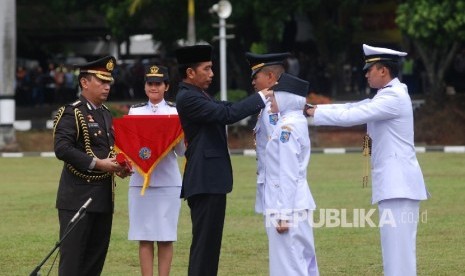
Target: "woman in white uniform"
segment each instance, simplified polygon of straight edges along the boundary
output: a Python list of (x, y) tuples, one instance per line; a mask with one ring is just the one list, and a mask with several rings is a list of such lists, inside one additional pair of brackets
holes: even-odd
[(319, 275), (316, 257), (311, 217), (313, 217), (311, 212), (316, 208), (307, 180), (307, 167), (310, 159), (311, 147), (307, 120), (302, 113), (302, 107), (305, 103), (309, 84), (305, 81), (283, 72), (276, 86), (270, 88), (275, 91), (271, 103), (271, 113), (280, 113), (280, 118), (266, 146), (265, 157), (265, 186), (264, 193), (265, 223), (269, 244), (269, 267), (271, 276), (291, 275), (296, 276), (312, 276)]
[[(142, 276), (153, 275), (154, 244), (156, 240), (158, 251), (158, 275), (162, 276), (169, 275), (173, 254), (173, 241), (177, 241), (177, 227), (181, 203), (180, 194), (182, 181), (176, 156), (183, 156), (186, 149), (182, 140), (161, 160), (153, 171), (150, 177), (149, 187), (145, 190), (145, 195), (140, 195), (144, 180), (143, 176), (136, 171), (132, 176), (129, 183), (128, 205), (129, 209), (129, 227), (128, 240), (139, 241), (139, 256)], [(145, 71), (145, 92), (150, 101), (131, 106), (128, 115), (159, 115), (178, 114), (174, 104), (164, 100), (164, 93), (169, 89), (169, 80), (168, 71), (166, 67), (152, 65), (147, 67)]]

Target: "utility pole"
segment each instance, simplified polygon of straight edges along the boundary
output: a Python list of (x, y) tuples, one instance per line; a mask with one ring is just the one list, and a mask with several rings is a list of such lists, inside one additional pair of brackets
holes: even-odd
[(187, 45), (194, 45), (196, 42), (195, 23), (195, 5), (194, 0), (188, 0), (188, 18), (187, 37)]
[[(227, 60), (226, 55), (226, 39), (235, 37), (233, 36), (227, 37), (226, 32), (226, 19), (231, 15), (232, 11), (232, 7), (229, 1), (225, 0), (220, 0), (218, 3), (212, 6), (209, 11), (211, 13), (216, 13), (219, 18), (219, 26), (218, 24), (219, 31), (219, 35), (217, 38), (220, 42), (220, 98), (223, 102), (227, 100), (227, 77), (226, 64)], [(213, 38), (216, 39), (216, 37)]]

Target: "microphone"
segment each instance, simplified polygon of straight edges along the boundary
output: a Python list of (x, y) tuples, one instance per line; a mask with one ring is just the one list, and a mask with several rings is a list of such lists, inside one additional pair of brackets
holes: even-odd
[(70, 224), (74, 223), (83, 212), (85, 212), (88, 206), (92, 201), (92, 198), (89, 198), (79, 210), (74, 216), (69, 223)]

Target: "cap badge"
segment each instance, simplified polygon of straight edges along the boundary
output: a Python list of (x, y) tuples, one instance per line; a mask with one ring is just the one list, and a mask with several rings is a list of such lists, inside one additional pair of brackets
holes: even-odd
[(159, 67), (155, 66), (151, 66), (153, 67), (150, 67), (150, 73), (153, 74), (157, 74), (159, 70)]
[(107, 63), (106, 66), (106, 68), (108, 71), (112, 71), (114, 68), (114, 64), (111, 58)]

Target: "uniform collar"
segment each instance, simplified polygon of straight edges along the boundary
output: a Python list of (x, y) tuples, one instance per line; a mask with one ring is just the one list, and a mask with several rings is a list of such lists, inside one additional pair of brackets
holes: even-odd
[(387, 88), (400, 84), (400, 82), (398, 78), (397, 77), (393, 79), (384, 86), (381, 88), (377, 90), (380, 91), (386, 88)]
[(80, 99), (84, 102), (85, 102), (88, 109), (91, 110), (96, 110), (103, 107), (103, 105), (101, 105), (98, 107), (90, 101), (83, 96), (80, 96)]
[(179, 84), (180, 87), (186, 87), (184, 88), (195, 90), (206, 93), (206, 92), (199, 87), (185, 82), (184, 81)]
[(148, 100), (148, 104), (149, 106), (153, 106), (155, 105), (159, 107), (165, 105), (166, 103), (164, 99), (162, 99), (159, 103), (155, 104), (154, 104), (149, 101)]
[(165, 101), (166, 100), (162, 99), (163, 100), (156, 104), (154, 104), (149, 101), (148, 100), (148, 104), (147, 106), (154, 112), (158, 111), (160, 107), (165, 105)]

